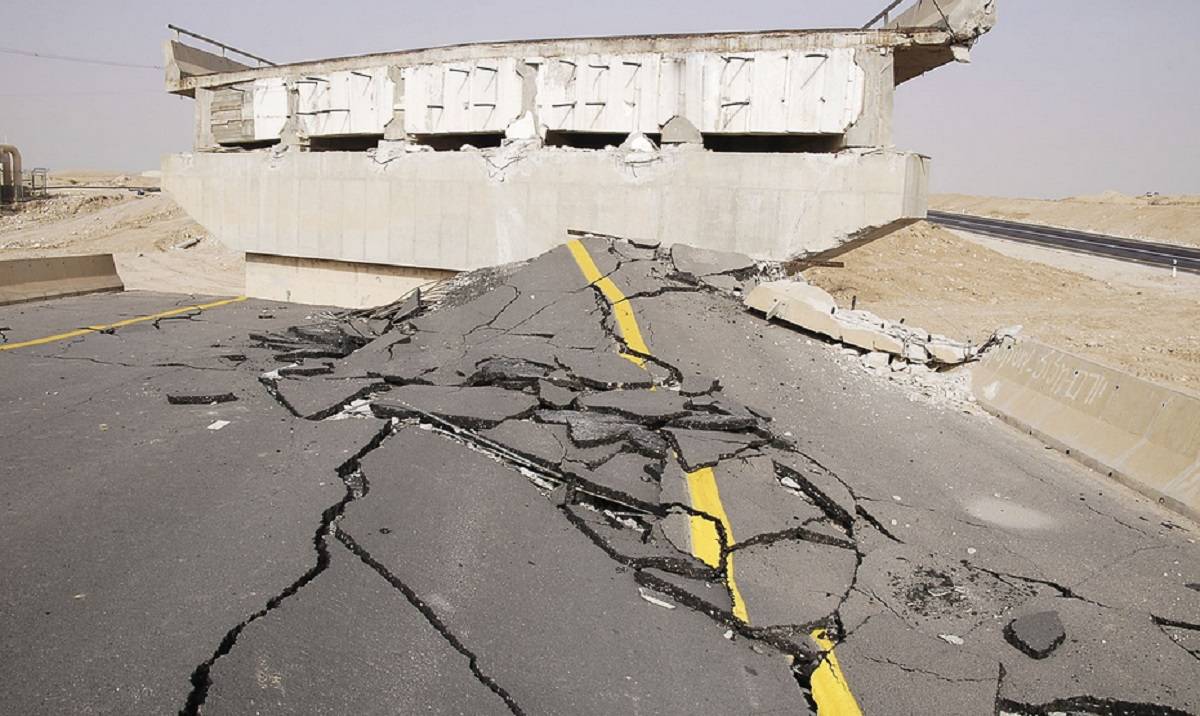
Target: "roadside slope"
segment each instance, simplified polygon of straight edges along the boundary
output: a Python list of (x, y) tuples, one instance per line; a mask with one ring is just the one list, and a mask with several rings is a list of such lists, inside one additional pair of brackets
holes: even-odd
[[(0, 216), (0, 260), (100, 253), (112, 253), (127, 289), (152, 290), (177, 293), (238, 294), (244, 290), (244, 263), (242, 257), (207, 236), (207, 232), (184, 213), (169, 196), (158, 193), (141, 195), (123, 190), (64, 191), (48, 199), (29, 203), (18, 213)], [(187, 249), (177, 247), (192, 239), (200, 240)]]
[(1076, 272), (998, 253), (924, 221), (843, 254), (844, 268), (814, 268), (803, 272), (806, 279), (832, 293), (840, 305), (848, 307), (857, 296), (857, 306), (891, 319), (964, 340), (981, 341), (1000, 326), (1024, 325), (1024, 334), (1148, 379), (1195, 392), (1200, 391), (1200, 309), (1194, 280), (1133, 285), (1103, 281)]

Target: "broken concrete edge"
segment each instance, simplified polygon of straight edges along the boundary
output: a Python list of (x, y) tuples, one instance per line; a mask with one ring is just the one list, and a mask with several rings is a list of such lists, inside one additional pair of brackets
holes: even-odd
[(1166, 387), (1031, 340), (1007, 340), (978, 363), (972, 372), (972, 390), (979, 404), (990, 413), (1091, 468), (1118, 481), (1177, 513), (1200, 523), (1200, 397)]
[(124, 290), (124, 284), (117, 271), (112, 254), (52, 257), (0, 261), (0, 306), (33, 301), (103, 292), (119, 292)]
[(998, 343), (1000, 339), (1019, 331), (1019, 327), (1000, 330), (981, 345), (964, 342), (880, 317), (868, 311), (839, 309), (832, 295), (820, 288), (797, 278), (761, 283), (748, 293), (744, 303), (747, 307), (765, 316), (767, 320), (777, 319), (806, 331), (865, 352), (868, 367), (886, 368), (890, 362), (951, 367), (978, 360), (984, 352)]

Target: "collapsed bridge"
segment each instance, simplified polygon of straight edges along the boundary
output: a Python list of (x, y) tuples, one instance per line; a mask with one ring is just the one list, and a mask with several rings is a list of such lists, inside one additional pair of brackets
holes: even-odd
[(892, 116), (895, 86), (951, 61), (967, 59), (970, 46), (995, 23), (993, 0), (920, 1), (880, 29), (784, 31), (566, 39), (473, 44), (255, 67), (172, 40), (166, 43), (166, 90), (196, 100), (195, 151), (164, 159), (164, 188), (210, 232), (247, 256), (247, 292), (260, 297), (357, 306), (385, 303), (414, 286), (452, 273), (534, 256), (562, 242), (566, 228), (664, 240), (686, 237), (692, 245), (777, 260), (825, 250), (925, 215), (928, 158), (893, 147)]

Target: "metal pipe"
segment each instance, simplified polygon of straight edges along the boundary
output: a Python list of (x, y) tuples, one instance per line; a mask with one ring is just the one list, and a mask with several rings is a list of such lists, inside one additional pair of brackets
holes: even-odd
[(0, 182), (0, 201), (5, 201), (11, 203), (20, 199), (23, 180), (21, 158), (20, 152), (14, 145), (0, 144), (0, 163), (2, 167)]

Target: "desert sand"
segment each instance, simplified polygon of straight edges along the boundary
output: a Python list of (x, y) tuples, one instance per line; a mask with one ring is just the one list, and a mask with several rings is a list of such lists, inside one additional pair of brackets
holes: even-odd
[[(1089, 257), (1087, 265), (1075, 255), (1058, 252), (1054, 264), (1004, 254), (927, 222), (920, 222), (841, 255), (845, 268), (813, 268), (804, 272), (805, 278), (831, 292), (842, 306), (856, 305), (882, 316), (964, 340), (981, 341), (1001, 326), (1023, 325), (1023, 335), (1157, 382), (1200, 393), (1200, 277), (1181, 274), (1173, 279), (1165, 269), (1122, 278), (1119, 271), (1127, 264)], [(1097, 262), (1116, 265), (1106, 270), (1095, 266)]]
[[(157, 192), (140, 192), (123, 189), (53, 189), (49, 198), (26, 203), (19, 212), (0, 214), (0, 260), (62, 255), (112, 253), (127, 289), (214, 295), (235, 295), (244, 292), (244, 264), (241, 254), (229, 250), (183, 212), (167, 195)], [(124, 186), (157, 187), (157, 179), (98, 172), (75, 172), (50, 175), (50, 186)]]

